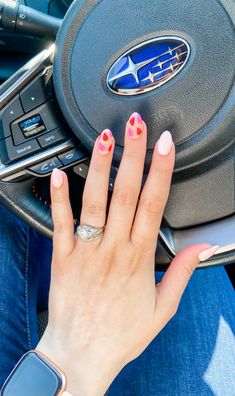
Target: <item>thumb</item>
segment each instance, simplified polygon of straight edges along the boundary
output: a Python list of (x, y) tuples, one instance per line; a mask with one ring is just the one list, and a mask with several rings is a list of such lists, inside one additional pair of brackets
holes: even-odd
[(158, 308), (157, 316), (159, 316), (159, 309), (160, 309), (167, 322), (175, 313), (178, 307), (180, 300), (185, 289), (193, 272), (199, 263), (208, 259), (219, 249), (219, 246), (214, 246), (207, 244), (200, 244), (198, 245), (193, 245), (185, 249), (176, 255), (161, 281), (156, 287), (157, 297), (157, 304)]

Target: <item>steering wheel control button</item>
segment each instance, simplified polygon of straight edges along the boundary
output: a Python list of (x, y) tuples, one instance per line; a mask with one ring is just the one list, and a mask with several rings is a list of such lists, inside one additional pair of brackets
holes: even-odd
[(56, 156), (45, 161), (28, 168), (28, 170), (34, 174), (43, 176), (52, 172), (53, 169), (62, 167), (62, 164)]
[(28, 112), (42, 104), (50, 99), (54, 96), (53, 92), (52, 79), (52, 68), (49, 68), (34, 79), (20, 94), (21, 101), (25, 112)]
[(59, 127), (60, 121), (58, 115), (58, 110), (56, 106), (54, 101), (48, 101), (34, 110), (26, 114), (13, 122), (11, 126), (12, 134), (15, 145), (23, 143), (25, 139), (29, 139), (37, 135), (54, 130)]
[(48, 132), (55, 129), (60, 126), (60, 119), (58, 114), (60, 114), (58, 108), (53, 100), (52, 100), (45, 103), (38, 107), (34, 111), (29, 113), (27, 118), (33, 116), (35, 116), (35, 112), (41, 116), (42, 121), (44, 124)]
[(62, 128), (58, 128), (48, 133), (44, 134), (40, 137), (39, 136), (38, 140), (42, 148), (46, 148), (55, 144), (63, 141), (67, 139), (67, 137), (63, 131)]
[(83, 151), (78, 148), (75, 148), (71, 150), (58, 156), (60, 160), (63, 164), (64, 166), (67, 165), (83, 160), (86, 158), (87, 158), (87, 156)]
[(24, 142), (25, 138), (29, 138), (34, 136), (35, 135), (40, 133), (46, 131), (46, 129), (45, 125), (42, 120), (40, 114), (36, 114), (19, 122), (19, 120), (13, 123), (11, 127), (13, 139), (15, 144), (20, 144)]
[(86, 160), (88, 161), (83, 162), (80, 164), (76, 165), (73, 169), (73, 170), (75, 173), (83, 178), (86, 178), (89, 170), (90, 160)]
[(10, 124), (15, 120), (23, 115), (24, 113), (19, 97), (19, 95), (17, 95), (8, 105), (4, 107), (0, 113), (0, 139), (2, 139), (11, 135), (11, 133)]
[(18, 123), (12, 123), (11, 128), (14, 145), (18, 145), (24, 143), (26, 141), (25, 137), (23, 133), (20, 129), (18, 125)]
[(30, 137), (46, 130), (46, 128), (44, 124), (40, 115), (41, 114), (38, 114), (34, 116), (23, 121), (19, 123), (19, 126), (25, 137)]
[(4, 164), (8, 164), (12, 162), (23, 158), (33, 154), (40, 150), (42, 150), (41, 149), (36, 139), (30, 141), (20, 145), (16, 146), (14, 145), (11, 137), (9, 137), (4, 140), (5, 146), (6, 149), (2, 151), (1, 156), (2, 161)]

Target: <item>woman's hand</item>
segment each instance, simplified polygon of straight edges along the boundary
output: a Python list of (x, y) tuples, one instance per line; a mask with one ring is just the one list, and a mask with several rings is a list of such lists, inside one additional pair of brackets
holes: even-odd
[(169, 192), (175, 157), (175, 151), (170, 132), (164, 132), (155, 147), (150, 171), (143, 189), (140, 194), (146, 148), (147, 132), (146, 126), (138, 113), (134, 113), (127, 122), (124, 153), (116, 179), (107, 219), (106, 212), (110, 167), (115, 142), (111, 132), (106, 129), (96, 141), (83, 196), (83, 204), (80, 223), (100, 227), (106, 225), (103, 236), (90, 242), (75, 238), (72, 212), (69, 199), (68, 186), (66, 174), (57, 170), (53, 172), (51, 186), (52, 210), (54, 225), (52, 271), (49, 305), (49, 324), (37, 348), (58, 364), (64, 371), (68, 380), (68, 391), (75, 396), (102, 396), (122, 368), (141, 353), (172, 317), (176, 312), (182, 294), (192, 273), (199, 261), (212, 255), (217, 248), (206, 244), (192, 246), (177, 255), (160, 283), (156, 287), (154, 278), (155, 254), (158, 233)]

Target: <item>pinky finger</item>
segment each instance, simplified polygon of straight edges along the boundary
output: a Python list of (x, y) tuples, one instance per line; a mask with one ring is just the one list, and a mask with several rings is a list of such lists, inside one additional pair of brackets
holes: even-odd
[(68, 181), (66, 173), (61, 171), (55, 168), (52, 173), (51, 180), (51, 193), (52, 215), (54, 225), (53, 240), (53, 255), (61, 259), (62, 259), (70, 255), (73, 250), (75, 245), (74, 230), (73, 216), (71, 207), (70, 203), (69, 194)]

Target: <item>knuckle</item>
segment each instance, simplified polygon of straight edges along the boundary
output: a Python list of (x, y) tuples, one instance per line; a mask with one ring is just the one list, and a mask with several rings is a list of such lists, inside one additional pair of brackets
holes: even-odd
[(164, 177), (164, 178), (168, 179), (166, 178), (170, 178), (172, 172), (172, 168), (169, 163), (164, 163), (166, 164), (162, 164), (161, 167), (162, 168), (157, 168), (157, 169)]
[(65, 232), (65, 224), (60, 221), (54, 221), (54, 232), (56, 232), (58, 234), (64, 234)]
[(104, 203), (97, 201), (89, 202), (85, 201), (84, 208), (85, 206), (85, 212), (90, 215), (99, 215), (105, 211), (105, 207)]
[(154, 215), (159, 215), (162, 213), (163, 209), (163, 203), (160, 197), (154, 197), (152, 198), (141, 198), (139, 205), (141, 206), (141, 210), (142, 209), (149, 214)]
[(124, 152), (124, 158), (132, 160), (135, 159), (139, 159), (140, 156), (138, 150), (129, 149), (125, 151)]
[(65, 204), (66, 202), (66, 200), (64, 194), (58, 193), (59, 194), (54, 194), (53, 198), (52, 199), (52, 207), (56, 204), (60, 204), (58, 205)]
[(169, 161), (160, 161), (162, 162), (156, 161), (158, 162), (154, 162), (153, 165), (154, 170), (163, 175), (167, 177), (170, 177), (172, 173), (173, 169), (172, 163)]
[(135, 232), (135, 236), (134, 234), (131, 238), (132, 245), (137, 252), (141, 255), (143, 254), (143, 248), (144, 250), (144, 259), (154, 256), (156, 249), (156, 243), (155, 239), (157, 239), (157, 236), (154, 240), (148, 233), (139, 233)]
[(186, 280), (190, 279), (192, 275), (193, 271), (193, 268), (185, 262), (184, 261), (182, 265), (183, 267), (183, 275)]
[(114, 197), (121, 206), (133, 206), (135, 203), (136, 199), (135, 194), (133, 190), (128, 188), (120, 189), (118, 187), (114, 193)]
[(90, 169), (96, 173), (102, 173), (103, 175), (104, 169), (104, 163), (100, 161), (94, 161), (92, 165), (91, 167), (90, 165)]

